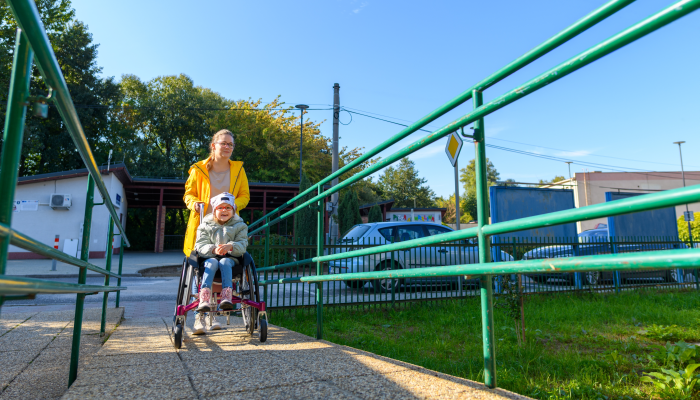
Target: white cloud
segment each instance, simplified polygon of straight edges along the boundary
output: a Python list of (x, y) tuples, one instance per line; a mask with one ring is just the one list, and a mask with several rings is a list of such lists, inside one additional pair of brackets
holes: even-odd
[(436, 155), (444, 152), (444, 144), (440, 145), (434, 145), (426, 147), (417, 151), (408, 157), (414, 160), (429, 158), (433, 157)]
[(363, 8), (367, 6), (368, 4), (368, 2), (362, 2), (358, 8), (352, 10), (353, 13), (357, 14), (361, 12)]
[(555, 154), (556, 156), (561, 157), (584, 157), (589, 155), (592, 154), (592, 151), (584, 150), (576, 150), (578, 151), (560, 152)]

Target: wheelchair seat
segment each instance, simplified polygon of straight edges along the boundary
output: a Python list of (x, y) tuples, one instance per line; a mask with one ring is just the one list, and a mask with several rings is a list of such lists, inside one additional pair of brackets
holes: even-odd
[[(241, 257), (234, 257), (229, 255), (216, 257), (217, 259), (228, 258), (232, 258), (235, 262), (232, 271), (232, 276), (235, 278), (242, 275), (243, 268), (251, 264), (255, 272), (255, 264), (250, 254), (247, 252)], [(188, 258), (188, 262), (194, 269), (197, 277), (197, 281), (201, 282), (205, 268), (203, 264), (209, 258), (199, 256), (197, 251), (193, 250)], [(221, 275), (221, 271), (217, 270), (213, 280), (212, 288), (212, 292), (216, 293), (220, 293), (222, 288), (221, 284), (222, 280)]]

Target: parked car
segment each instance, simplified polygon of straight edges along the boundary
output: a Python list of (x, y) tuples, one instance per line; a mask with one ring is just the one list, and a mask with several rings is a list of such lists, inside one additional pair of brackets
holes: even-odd
[[(627, 243), (623, 242), (611, 244), (607, 227), (581, 232), (578, 236), (579, 245), (572, 245), (559, 245), (547, 246), (534, 249), (524, 254), (522, 260), (557, 258), (563, 258), (577, 256), (612, 254), (612, 246), (615, 246), (616, 253), (625, 253), (647, 251), (687, 248), (683, 242), (673, 243), (666, 242), (654, 243), (640, 240), (647, 243)], [(679, 269), (664, 270), (621, 272), (622, 281), (644, 278), (661, 278), (668, 282), (680, 282)], [(590, 271), (582, 274), (583, 284), (595, 285), (602, 281), (613, 281), (613, 271)], [(549, 278), (566, 280), (571, 285), (574, 281), (574, 273), (547, 273), (545, 274), (527, 274), (529, 278), (544, 284)], [(692, 270), (684, 270), (683, 274), (690, 279), (694, 277)]]
[[(345, 273), (377, 271), (387, 269), (419, 268), (478, 263), (478, 246), (473, 241), (463, 240), (458, 243), (446, 243), (346, 259), (329, 262), (329, 273)], [(345, 235), (334, 248), (329, 249), (329, 253), (333, 254), (356, 250), (367, 246), (382, 245), (453, 232), (451, 228), (439, 224), (422, 222), (381, 222), (355, 225)], [(391, 292), (393, 287), (399, 288), (406, 285), (456, 285), (459, 277), (439, 277), (437, 278), (413, 278), (376, 280), (371, 282), (374, 289), (380, 292)], [(348, 286), (359, 288), (368, 283), (363, 281), (345, 281)], [(513, 257), (501, 250), (500, 259), (504, 261), (512, 261)], [(468, 284), (478, 284), (478, 279), (463, 281)]]

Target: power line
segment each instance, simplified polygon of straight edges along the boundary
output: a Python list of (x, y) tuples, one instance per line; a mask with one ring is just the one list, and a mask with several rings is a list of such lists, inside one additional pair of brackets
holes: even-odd
[[(644, 175), (662, 177), (667, 178), (664, 176), (651, 174), (648, 170), (610, 165), (583, 161), (572, 161), (574, 164), (596, 168), (606, 169), (618, 172), (633, 172), (644, 173)], [(551, 161), (564, 162), (571, 161), (571, 159), (534, 153), (523, 150), (509, 148), (490, 144), (486, 144), (486, 146), (496, 149), (539, 158), (546, 159)], [(349, 110), (344, 107), (340, 107), (345, 111), (378, 120), (401, 126), (408, 127), (408, 125), (361, 113)], [(610, 156), (596, 155), (598, 157), (610, 158), (630, 161), (668, 165), (675, 165), (675, 164), (619, 158)], [(565, 150), (552, 148), (502, 139), (495, 139), (510, 142), (553, 150), (569, 152), (569, 150)], [(423, 129), (418, 129), (429, 133), (433, 132)], [(472, 141), (466, 140), (472, 143)]]

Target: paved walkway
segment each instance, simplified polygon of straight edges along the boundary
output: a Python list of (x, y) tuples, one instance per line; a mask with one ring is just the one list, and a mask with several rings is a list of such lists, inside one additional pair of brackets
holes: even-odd
[[(80, 270), (76, 267), (65, 263), (57, 262), (56, 271), (51, 271), (52, 265), (52, 260), (46, 259), (38, 260), (8, 260), (6, 274), (18, 276), (29, 276), (45, 278), (77, 275)], [(153, 267), (173, 265), (181, 265), (183, 261), (184, 255), (181, 251), (169, 251), (164, 253), (142, 252), (126, 252), (123, 258), (122, 273), (125, 275), (137, 275), (139, 270)], [(90, 259), (89, 262), (104, 269), (106, 265), (106, 258), (99, 259)], [(112, 256), (112, 271), (117, 272), (119, 264), (119, 255)], [(88, 270), (88, 275), (97, 273)]]
[(230, 326), (226, 326), (223, 316), (220, 320), (226, 329), (203, 336), (192, 336), (188, 326), (182, 349), (177, 352), (173, 347), (169, 332), (170, 320), (166, 318), (125, 319), (104, 345), (91, 359), (75, 383), (64, 395), (62, 399), (100, 398), (104, 399), (129, 398), (200, 399), (214, 398), (253, 399), (525, 399), (525, 397), (499, 389), (490, 390), (478, 383), (454, 377), (351, 348), (317, 340), (279, 327), (270, 326), (268, 340), (260, 344), (256, 333), (252, 338), (244, 334), (241, 319), (232, 316)]
[[(68, 388), (69, 363), (72, 343), (73, 323), (74, 311), (39, 312), (25, 307), (25, 312), (3, 313), (0, 317), (0, 387), (0, 399), (59, 399)], [(81, 361), (79, 373), (85, 373), (91, 359), (101, 348), (103, 339), (99, 337), (101, 310), (96, 308), (84, 311), (81, 340)], [(122, 318), (124, 308), (108, 310), (106, 331), (111, 333)]]
[(198, 399), (219, 398), (272, 400), (277, 399), (527, 399), (522, 396), (500, 389), (489, 390), (481, 384), (428, 370), (417, 366), (313, 338), (271, 325), (266, 343), (260, 343), (257, 333), (251, 337), (244, 334), (241, 318), (232, 317), (230, 326), (225, 326), (225, 318), (219, 318), (225, 329), (202, 336), (190, 336), (191, 326), (187, 328), (182, 350), (174, 350), (170, 335), (170, 318), (150, 317), (141, 313), (135, 319), (130, 312), (123, 319), (124, 309), (110, 309), (108, 316), (108, 339), (105, 343), (99, 336), (100, 308), (86, 309), (83, 327), (80, 370), (77, 381), (67, 389), (68, 365), (72, 335), (72, 311), (50, 311), (6, 312), (4, 307), (0, 320), (0, 382), (2, 389), (0, 400), (13, 398), (72, 399), (94, 398), (109, 399), (137, 398), (168, 399)]

